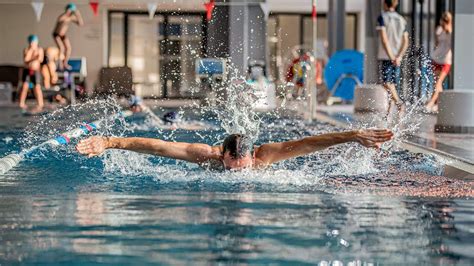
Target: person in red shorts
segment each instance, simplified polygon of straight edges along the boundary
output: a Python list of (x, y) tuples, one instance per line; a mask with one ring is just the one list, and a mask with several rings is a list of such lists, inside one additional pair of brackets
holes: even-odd
[(435, 90), (431, 98), (426, 105), (427, 111), (432, 112), (436, 112), (438, 108), (437, 105), (439, 94), (443, 89), (443, 83), (448, 74), (449, 74), (452, 62), (452, 52), (451, 48), (452, 32), (452, 16), (450, 12), (444, 12), (442, 16), (440, 21), (440, 25), (436, 31), (436, 38), (435, 49), (432, 55), (433, 68), (436, 75), (436, 79)]

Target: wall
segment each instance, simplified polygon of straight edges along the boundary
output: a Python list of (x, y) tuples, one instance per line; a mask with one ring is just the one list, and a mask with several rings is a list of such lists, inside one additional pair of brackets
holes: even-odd
[[(246, 6), (236, 5), (230, 7), (230, 15), (229, 19), (230, 31), (230, 54), (233, 64), (244, 76), (248, 69), (248, 65), (249, 61), (261, 61), (265, 62), (266, 52), (266, 25), (263, 13), (259, 5), (252, 5)], [(248, 21), (248, 24), (243, 22)]]
[(456, 0), (455, 5), (454, 32), (454, 47), (453, 70), (454, 82), (453, 86), (455, 90), (464, 89), (469, 89), (474, 90), (474, 78), (472, 65), (474, 61), (474, 55), (473, 51), (474, 41), (474, 3), (470, 0)]
[[(40, 45), (44, 47), (55, 45), (51, 35), (57, 17), (64, 9), (67, 0), (46, 1), (40, 23), (36, 22), (35, 16), (29, 0), (0, 0), (0, 35), (3, 39), (0, 43), (0, 64), (22, 64), (22, 50), (27, 45), (26, 38), (29, 34), (34, 33), (38, 34), (40, 38)], [(100, 14), (95, 18), (86, 0), (76, 0), (79, 9), (83, 15), (86, 24), (80, 28), (74, 25), (70, 29), (69, 36), (73, 44), (72, 57), (83, 56), (87, 58), (88, 68), (88, 75), (87, 82), (90, 90), (97, 81), (97, 74), (101, 67), (107, 64), (107, 9), (130, 10), (141, 10), (146, 11), (147, 0), (100, 0)], [(288, 0), (266, 0), (271, 11), (281, 12), (311, 13), (311, 0), (292, 0), (290, 5)], [(204, 11), (203, 4), (206, 0), (160, 0), (157, 12), (161, 10), (193, 10)], [(358, 46), (360, 50), (364, 51), (364, 41), (365, 9), (364, 0), (346, 0), (346, 11), (359, 13), (358, 22), (359, 26), (358, 39)], [(317, 0), (318, 12), (326, 13), (328, 9), (328, 0)], [(261, 58), (262, 49), (250, 46), (248, 52), (250, 57)], [(259, 16), (261, 11), (257, 6), (249, 11), (250, 17)], [(281, 37), (295, 33), (293, 30), (286, 32), (281, 32)], [(240, 39), (231, 37), (230, 41), (234, 44), (239, 43)], [(253, 36), (255, 42), (260, 42), (262, 36)], [(231, 48), (228, 50), (240, 51), (240, 49)], [(287, 43), (283, 47), (292, 45)], [(237, 14), (232, 12), (231, 17)], [(211, 49), (211, 51), (222, 51)]]
[[(362, 52), (366, 51), (365, 50), (365, 27), (366, 23), (365, 12), (366, 9), (365, 4), (365, 0), (345, 0), (345, 12), (355, 13), (358, 15), (357, 22), (358, 32), (356, 33), (357, 37), (357, 42), (358, 50)], [(271, 11), (276, 12), (290, 12), (311, 14), (311, 0), (266, 0), (269, 6)], [(327, 14), (329, 10), (329, 0), (316, 0), (317, 8), (317, 12)], [(374, 17), (374, 21), (370, 21), (369, 23), (374, 24), (376, 19)], [(369, 0), (372, 1), (378, 1), (376, 0)]]
[[(52, 36), (53, 31), (57, 17), (64, 11), (64, 4), (45, 4), (43, 10), (41, 21), (37, 22), (33, 9), (29, 3), (19, 4), (2, 4), (0, 1), (0, 36), (2, 36), (2, 41), (0, 41), (0, 64), (22, 64), (22, 54), (23, 50), (27, 45), (26, 39), (29, 34), (38, 34), (41, 47), (55, 46)], [(82, 28), (75, 25), (71, 25), (68, 35), (72, 43), (72, 57), (87, 57), (88, 72), (87, 83), (90, 89), (97, 80), (97, 74), (103, 63), (103, 36), (104, 38), (102, 15), (94, 16), (91, 10), (87, 4), (77, 6), (83, 16), (85, 24)]]

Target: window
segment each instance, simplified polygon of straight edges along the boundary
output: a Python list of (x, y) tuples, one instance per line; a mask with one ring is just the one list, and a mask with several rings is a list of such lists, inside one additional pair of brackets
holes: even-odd
[(204, 49), (204, 21), (203, 14), (182, 14), (176, 15), (172, 13), (156, 14), (151, 20), (145, 12), (133, 12), (111, 11), (109, 18), (110, 27), (109, 44), (109, 66), (127, 66), (132, 69), (134, 86), (137, 94), (146, 97), (163, 97), (167, 98), (196, 97), (200, 86), (196, 83), (194, 69), (196, 58), (202, 57)]
[[(304, 48), (311, 49), (313, 44), (312, 39), (312, 29), (313, 23), (311, 15), (307, 14), (272, 14), (267, 22), (267, 38), (269, 65), (269, 77), (274, 80), (282, 80), (285, 70), (283, 69), (291, 58), (290, 52), (297, 46)], [(345, 21), (345, 49), (357, 49), (357, 15), (353, 13), (347, 13)], [(327, 54), (326, 50), (328, 35), (328, 21), (325, 14), (319, 14), (317, 18), (317, 33), (318, 37), (317, 44), (318, 49), (323, 54)]]

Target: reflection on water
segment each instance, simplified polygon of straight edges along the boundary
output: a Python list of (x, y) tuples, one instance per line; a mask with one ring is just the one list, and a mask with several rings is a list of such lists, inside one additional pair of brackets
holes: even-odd
[(474, 202), (467, 200), (400, 198), (363, 195), (335, 195), (323, 193), (215, 193), (211, 192), (181, 193), (163, 193), (156, 195), (132, 195), (97, 193), (83, 193), (51, 196), (3, 196), (0, 202), (0, 263), (24, 262), (29, 263), (118, 263), (193, 263), (203, 264), (223, 262), (242, 263), (311, 263), (340, 261), (345, 264), (354, 261), (370, 263), (447, 264), (457, 263), (466, 264), (474, 262), (473, 250)]
[[(234, 172), (219, 173), (206, 171), (196, 166), (171, 160), (127, 152), (110, 151), (101, 158), (88, 159), (77, 154), (72, 145), (51, 150), (40, 150), (0, 179), (0, 264), (23, 262), (34, 264), (76, 263), (141, 264), (148, 263), (187, 264), (247, 263), (264, 264), (342, 263), (393, 264), (474, 264), (474, 202), (467, 197), (474, 197), (473, 181), (450, 179), (442, 176), (442, 163), (434, 156), (410, 153), (391, 145), (383, 151), (368, 150), (355, 144), (345, 144), (304, 157), (277, 164), (264, 171)], [(122, 119), (96, 134), (129, 135), (190, 142), (218, 143), (228, 131), (236, 130), (251, 122), (260, 126), (250, 127), (250, 134), (261, 132), (256, 144), (288, 140), (341, 129), (328, 125), (278, 117), (254, 117), (250, 115), (222, 125), (223, 129), (208, 129), (190, 133), (186, 130), (158, 130), (153, 127), (127, 127), (128, 123)], [(19, 142), (20, 132), (0, 133), (0, 137), (14, 137), (9, 144), (0, 146), (2, 155), (16, 150), (21, 146), (36, 143), (78, 124), (70, 123), (70, 110), (64, 110), (57, 114), (64, 122), (46, 121), (38, 125), (44, 132), (30, 126), (28, 142)], [(95, 108), (98, 119), (118, 107), (112, 102), (109, 108)], [(197, 114), (198, 119), (215, 122), (202, 114)], [(133, 118), (131, 123), (140, 125), (140, 118)], [(239, 101), (232, 104), (237, 112)], [(225, 113), (216, 113), (221, 119)]]

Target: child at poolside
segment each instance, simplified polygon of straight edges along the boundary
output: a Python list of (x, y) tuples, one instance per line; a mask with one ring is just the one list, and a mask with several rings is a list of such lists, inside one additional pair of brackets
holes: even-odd
[(43, 76), (43, 80), (45, 88), (48, 89), (53, 85), (57, 83), (58, 79), (58, 76), (56, 72), (57, 70), (57, 64), (62, 57), (58, 48), (56, 47), (47, 47), (44, 51), (44, 56), (43, 60), (41, 64), (41, 72)]
[[(380, 73), (379, 74), (384, 87), (388, 92), (400, 112), (403, 108), (403, 104), (397, 92), (397, 88), (400, 89), (401, 76), (401, 70), (400, 68), (402, 59), (408, 47), (407, 21), (399, 14), (395, 10), (398, 4), (398, 0), (384, 0), (384, 10), (377, 20), (377, 29), (379, 33), (379, 40), (378, 57)], [(391, 107), (391, 100), (387, 111), (389, 114)]]
[(41, 111), (44, 106), (43, 95), (41, 89), (41, 81), (40, 66), (44, 56), (44, 52), (42, 48), (38, 46), (39, 38), (35, 35), (30, 35), (28, 39), (29, 46), (24, 50), (24, 62), (25, 66), (22, 77), (21, 81), (23, 82), (22, 87), (20, 94), (20, 102), (19, 104), (20, 108), (25, 109), (27, 108), (26, 103), (26, 99), (28, 92), (30, 84), (31, 82), (33, 85), (33, 91), (37, 101), (37, 106), (35, 111)]
[(82, 17), (79, 11), (74, 3), (69, 3), (66, 7), (65, 12), (58, 17), (55, 28), (53, 33), (53, 37), (61, 53), (64, 57), (60, 64), (60, 69), (69, 69), (68, 61), (70, 57), (71, 53), (71, 44), (69, 39), (66, 35), (70, 23), (73, 22), (80, 26), (84, 25)]
[[(62, 55), (57, 47), (47, 47), (44, 51), (44, 56), (43, 60), (41, 64), (41, 72), (43, 79), (44, 88), (49, 89), (58, 82), (57, 65), (62, 58)], [(55, 101), (63, 105), (67, 104), (66, 98), (59, 92), (51, 96), (50, 100), (53, 102)]]
[(452, 62), (452, 52), (451, 48), (452, 32), (452, 16), (450, 12), (443, 12), (440, 22), (440, 26), (437, 27), (436, 31), (435, 48), (432, 55), (433, 67), (437, 77), (435, 86), (435, 90), (431, 98), (426, 106), (427, 111), (433, 112), (431, 111), (437, 112), (437, 101), (440, 93), (443, 89), (443, 83), (448, 74), (449, 74)]

